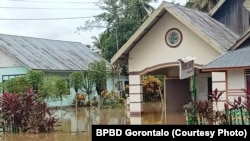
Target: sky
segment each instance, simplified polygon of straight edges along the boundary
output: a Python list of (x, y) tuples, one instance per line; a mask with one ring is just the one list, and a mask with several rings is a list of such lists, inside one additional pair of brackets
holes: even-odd
[[(77, 32), (77, 28), (84, 25), (85, 21), (95, 19), (92, 17), (99, 14), (103, 12), (94, 4), (99, 0), (0, 0), (0, 34), (6, 34), (24, 36), (57, 40), (71, 41), (76, 42), (80, 42), (84, 44), (92, 45), (93, 40), (90, 38), (93, 36), (99, 37), (99, 34), (105, 29), (99, 29), (95, 28), (87, 31)], [(160, 5), (163, 0), (156, 0), (158, 1), (151, 4), (156, 8)], [(174, 0), (174, 2), (183, 5), (185, 4), (187, 0)], [(173, 0), (164, 0), (170, 2)]]

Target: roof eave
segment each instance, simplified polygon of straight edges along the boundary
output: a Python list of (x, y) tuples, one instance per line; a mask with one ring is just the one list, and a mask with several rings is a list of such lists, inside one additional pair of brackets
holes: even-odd
[(220, 0), (212, 9), (209, 13), (210, 16), (213, 16), (222, 5), (224, 4), (225, 0)]
[(250, 66), (240, 66), (236, 67), (228, 67), (214, 68), (201, 68), (200, 70), (203, 72), (220, 72), (229, 70), (244, 69), (249, 69), (250, 67)]
[(235, 50), (246, 40), (250, 37), (250, 28), (236, 41), (235, 44), (228, 50)]

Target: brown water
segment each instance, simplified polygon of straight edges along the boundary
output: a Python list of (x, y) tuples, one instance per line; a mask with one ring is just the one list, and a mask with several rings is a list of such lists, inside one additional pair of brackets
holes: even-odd
[[(91, 141), (91, 125), (94, 124), (129, 124), (129, 112), (126, 108), (114, 109), (103, 109), (99, 110), (98, 108), (89, 108), (85, 107), (83, 108), (79, 108), (77, 113), (74, 108), (70, 109), (71, 108), (63, 109), (62, 111), (58, 110), (56, 113), (57, 116), (59, 116), (60, 120), (57, 124), (61, 125), (55, 128), (55, 132), (51, 133), (41, 133), (37, 134), (19, 133), (14, 134), (12, 133), (6, 133), (0, 132), (0, 141)], [(145, 103), (143, 106), (144, 112), (141, 117), (142, 121), (141, 125), (142, 124), (166, 124), (165, 116), (165, 112), (161, 104), (162, 103)]]

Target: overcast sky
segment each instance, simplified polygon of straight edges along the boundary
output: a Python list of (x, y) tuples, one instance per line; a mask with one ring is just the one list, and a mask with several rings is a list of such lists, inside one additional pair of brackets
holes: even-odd
[[(0, 0), (0, 34), (5, 34), (26, 36), (50, 39), (72, 41), (81, 42), (84, 44), (88, 44), (92, 45), (92, 41), (91, 36), (97, 36), (103, 31), (99, 29), (94, 29), (90, 31), (84, 31), (79, 34), (75, 33), (77, 27), (84, 25), (85, 21), (93, 18), (94, 15), (97, 15), (102, 12), (95, 4), (98, 0)], [(176, 3), (180, 3), (182, 5), (186, 3), (186, 0), (175, 0)], [(158, 7), (162, 0), (158, 0), (158, 3), (152, 3), (153, 7)], [(51, 18), (55, 20), (33, 20), (36, 19), (51, 19)], [(82, 17), (75, 19), (73, 17)], [(65, 18), (72, 18), (74, 19), (63, 19)], [(173, 0), (165, 0), (170, 2)], [(25, 20), (19, 20), (21, 19), (27, 19)]]

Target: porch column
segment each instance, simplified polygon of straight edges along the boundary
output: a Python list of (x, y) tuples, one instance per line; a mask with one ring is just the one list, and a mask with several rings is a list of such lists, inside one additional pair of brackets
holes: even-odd
[(129, 86), (130, 104), (130, 124), (142, 124), (142, 120), (141, 116), (143, 109), (143, 90), (141, 76), (139, 75), (129, 75)]

